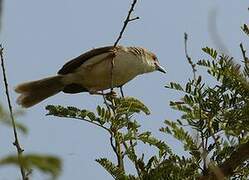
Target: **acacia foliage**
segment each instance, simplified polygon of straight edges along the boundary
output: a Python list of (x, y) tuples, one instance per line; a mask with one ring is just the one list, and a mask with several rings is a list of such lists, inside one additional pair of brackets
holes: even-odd
[[(134, 115), (142, 112), (149, 116), (149, 110), (141, 101), (130, 97), (122, 98), (110, 96), (106, 97), (105, 105), (96, 107), (96, 112), (91, 111), (74, 107), (69, 107), (55, 106), (51, 105), (47, 106), (48, 114), (60, 117), (76, 119), (86, 121), (95, 125), (107, 131), (110, 137), (110, 144), (117, 159), (114, 163), (104, 156), (96, 160), (114, 179), (141, 180), (155, 180), (200, 179), (222, 179), (226, 178), (235, 179), (249, 179), (249, 140), (248, 142), (249, 120), (249, 61), (241, 44), (243, 64), (238, 64), (233, 58), (223, 54), (219, 54), (216, 50), (206, 47), (201, 50), (208, 56), (198, 61), (195, 65), (196, 71), (200, 68), (206, 69), (208, 74), (213, 78), (213, 83), (207, 83), (201, 74), (196, 78), (191, 79), (184, 85), (174, 82), (170, 82), (165, 88), (178, 91), (185, 95), (179, 100), (170, 102), (170, 106), (174, 109), (182, 113), (181, 117), (176, 120), (165, 120), (164, 125), (158, 130), (166, 135), (170, 135), (182, 143), (187, 156), (183, 156), (176, 154), (172, 148), (164, 141), (153, 137), (152, 133), (148, 131), (141, 131), (140, 125)], [(145, 160), (144, 154), (139, 155), (136, 147), (140, 145), (139, 141), (149, 145), (148, 148), (157, 148), (157, 153)], [(130, 160), (136, 170), (137, 174), (128, 174), (124, 167), (126, 157)], [(248, 29), (246, 24), (241, 28), (248, 35)]]

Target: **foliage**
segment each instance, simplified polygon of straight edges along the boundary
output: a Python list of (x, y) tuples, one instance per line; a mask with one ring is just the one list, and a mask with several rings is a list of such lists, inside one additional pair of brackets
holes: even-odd
[[(61, 171), (62, 162), (61, 162), (60, 158), (54, 156), (37, 154), (27, 154), (23, 156), (22, 155), (22, 160), (24, 168), (31, 174), (33, 169), (37, 169), (44, 173), (48, 174), (50, 175), (52, 179), (54, 179), (58, 176)], [(19, 166), (18, 159), (17, 155), (8, 155), (10, 156), (5, 156), (0, 159), (0, 166), (13, 165)], [(10, 127), (12, 126), (11, 121), (9, 115), (4, 108), (0, 105), (0, 122)], [(27, 134), (28, 130), (26, 126), (21, 123), (16, 122), (16, 126), (19, 130), (25, 134)], [(19, 110), (20, 111), (15, 111), (14, 114), (16, 116), (23, 115), (23, 111)]]
[[(5, 110), (3, 106), (2, 107), (0, 103), (0, 123), (2, 123), (8, 126), (9, 126), (13, 125), (11, 124), (11, 120), (9, 116), (9, 113)], [(17, 122), (16, 125), (16, 126), (22, 133), (27, 134), (28, 130), (26, 126), (21, 123)], [(23, 115), (23, 111), (19, 110), (17, 111), (15, 111), (14, 114), (16, 116)]]
[[(102, 158), (95, 160), (115, 179), (142, 179), (147, 180), (174, 179), (222, 179), (227, 176), (233, 179), (249, 179), (249, 173), (248, 169), (249, 149), (248, 133), (249, 127), (249, 72), (248, 59), (245, 54), (245, 50), (242, 49), (244, 61), (243, 66), (237, 64), (233, 58), (219, 53), (215, 50), (208, 47), (202, 49), (204, 53), (208, 55), (207, 58), (199, 60), (194, 68), (205, 68), (208, 74), (213, 78), (213, 82), (209, 84), (203, 80), (203, 76), (200, 75), (196, 78), (191, 79), (184, 85), (175, 82), (171, 82), (165, 87), (185, 94), (179, 101), (170, 101), (170, 106), (176, 110), (182, 112), (181, 118), (175, 121), (165, 120), (164, 127), (160, 127), (160, 132), (170, 135), (182, 143), (187, 155), (179, 156), (173, 152), (166, 142), (156, 139), (150, 131), (140, 132), (140, 125), (134, 116), (142, 112), (149, 116), (149, 110), (141, 101), (130, 97), (122, 98), (110, 96), (105, 97), (105, 105), (96, 107), (96, 113), (85, 109), (82, 110), (75, 107), (47, 106), (48, 114), (60, 117), (82, 120), (95, 125), (107, 131), (110, 136), (110, 143), (117, 158), (117, 162), (112, 162), (106, 158)], [(136, 149), (140, 142), (147, 144), (156, 149), (158, 153), (150, 157), (146, 161), (143, 154), (140, 156)], [(130, 160), (137, 172), (136, 175), (127, 174), (124, 167), (126, 157)], [(245, 25), (243, 29), (247, 34), (248, 29)]]
[[(110, 136), (110, 142), (114, 152), (116, 155), (118, 164), (116, 164), (104, 158), (97, 159), (96, 161), (101, 165), (116, 179), (136, 179), (137, 177), (128, 174), (128, 175), (125, 174), (124, 163), (124, 158), (127, 157), (133, 163), (135, 168), (137, 172), (140, 177), (147, 177), (153, 169), (156, 171), (156, 168), (159, 168), (160, 162), (164, 160), (166, 156), (174, 156), (171, 151), (168, 145), (167, 145), (162, 141), (158, 140), (152, 136), (151, 132), (140, 132), (139, 129), (140, 125), (138, 123), (134, 118), (135, 114), (143, 112), (148, 115), (150, 113), (147, 107), (143, 103), (138, 100), (134, 98), (129, 97), (123, 98), (111, 97), (107, 97), (106, 105), (102, 106), (104, 107), (98, 106), (96, 109), (97, 113), (92, 112), (87, 110), (82, 110), (75, 107), (68, 107), (56, 106), (50, 105), (45, 108), (48, 110), (48, 115), (52, 115), (60, 117), (68, 118), (72, 118), (89, 122), (102, 128), (107, 131)], [(136, 151), (136, 147), (139, 142), (147, 144), (157, 149), (158, 150), (158, 154), (150, 158), (148, 162), (144, 162), (144, 155), (139, 157)]]
[(249, 29), (247, 24), (245, 24), (241, 27), (242, 29), (245, 33), (246, 34), (249, 36)]
[[(176, 83), (171, 83), (165, 87), (186, 93), (180, 101), (176, 101), (169, 103), (173, 108), (183, 113), (181, 119), (177, 121), (177, 123), (166, 121), (167, 128), (164, 128), (164, 132), (169, 132), (177, 139), (183, 142), (185, 149), (189, 151), (192, 156), (199, 162), (199, 166), (203, 164), (201, 171), (203, 175), (209, 173), (211, 166), (228, 168), (227, 160), (238, 150), (240, 146), (248, 142), (248, 131), (249, 125), (248, 121), (249, 113), (248, 109), (249, 105), (249, 92), (247, 64), (245, 62), (243, 68), (234, 62), (233, 58), (222, 54), (220, 56), (214, 49), (206, 47), (202, 49), (212, 59), (204, 59), (197, 62), (197, 66), (206, 68), (208, 73), (217, 81), (213, 86), (209, 86), (204, 83), (200, 75), (197, 80), (190, 80), (184, 87)], [(243, 174), (240, 174), (240, 178), (247, 179), (249, 175), (245, 162), (239, 162), (234, 170), (239, 172), (243, 171)], [(182, 127), (185, 125), (189, 126), (196, 131), (197, 135), (195, 143)], [(236, 173), (232, 172), (228, 174), (222, 172), (224, 176), (230, 176), (235, 179)], [(249, 158), (247, 154), (239, 154), (241, 155)]]
[[(48, 115), (82, 120), (95, 125), (107, 131), (110, 136), (110, 144), (117, 158), (117, 162), (112, 162), (106, 158), (100, 158), (96, 160), (114, 179), (129, 180), (137, 179), (150, 180), (158, 180), (207, 179), (249, 179), (249, 138), (248, 134), (249, 128), (249, 60), (244, 49), (242, 44), (240, 44), (243, 60), (243, 65), (237, 64), (233, 58), (223, 54), (219, 54), (216, 50), (208, 47), (201, 49), (208, 56), (194, 64), (192, 60), (188, 62), (194, 70), (194, 76), (184, 85), (175, 82), (171, 82), (165, 86), (168, 89), (179, 91), (185, 95), (179, 100), (170, 102), (170, 106), (174, 109), (182, 113), (181, 117), (175, 121), (167, 120), (164, 121), (164, 126), (159, 129), (161, 133), (172, 136), (183, 144), (186, 154), (182, 156), (175, 154), (167, 143), (154, 137), (150, 131), (141, 132), (139, 123), (135, 120), (135, 115), (142, 112), (149, 116), (150, 110), (140, 101), (132, 97), (121, 98), (113, 96), (105, 96), (105, 105), (96, 107), (96, 113), (85, 109), (82, 110), (75, 107), (47, 106)], [(157, 150), (157, 154), (150, 156), (146, 162), (145, 154), (139, 155), (137, 148), (141, 142), (149, 145)], [(136, 170), (136, 175), (128, 174), (124, 168), (125, 158), (130, 160)], [(213, 78), (211, 84), (204, 80), (202, 75), (196, 76), (197, 70), (201, 68), (206, 69), (207, 73)], [(242, 30), (249, 36), (248, 25), (243, 25)], [(189, 61), (190, 58), (185, 49), (186, 56)]]
[[(35, 168), (38, 169), (44, 173), (50, 174), (53, 180), (54, 179), (59, 175), (59, 174), (61, 170), (61, 162), (58, 157), (53, 156), (43, 155), (32, 154), (28, 154), (24, 156), (23, 156), (21, 161), (24, 168), (28, 170), (29, 171), (31, 171), (31, 168)], [(19, 166), (18, 159), (16, 155), (10, 155), (0, 160), (0, 166), (7, 165), (14, 165)]]

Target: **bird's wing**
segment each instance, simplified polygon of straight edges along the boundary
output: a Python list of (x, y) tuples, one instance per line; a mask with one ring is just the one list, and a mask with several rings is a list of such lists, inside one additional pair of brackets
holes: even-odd
[(96, 58), (92, 60), (95, 61), (93, 62), (89, 62), (88, 60), (92, 59), (94, 57), (96, 57), (100, 55), (105, 54), (108, 56), (112, 51), (113, 53), (113, 46), (107, 46), (105, 47), (104, 47), (93, 49), (73, 59), (65, 64), (58, 72), (58, 74), (64, 75), (65, 74), (71, 73), (73, 72), (84, 63), (88, 62), (89, 63), (86, 63), (90, 65), (98, 62), (95, 62), (96, 61), (100, 61), (105, 59), (103, 58)]

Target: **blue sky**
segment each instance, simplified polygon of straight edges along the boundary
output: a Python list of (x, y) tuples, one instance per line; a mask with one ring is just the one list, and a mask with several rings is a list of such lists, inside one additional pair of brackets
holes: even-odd
[[(150, 116), (138, 116), (137, 118), (142, 125), (142, 129), (152, 131), (154, 135), (168, 142), (177, 153), (182, 153), (182, 149), (179, 143), (168, 137), (163, 136), (158, 131), (165, 119), (176, 119), (181, 114), (169, 108), (169, 101), (181, 97), (175, 92), (165, 89), (164, 85), (171, 81), (175, 81), (183, 83), (191, 76), (191, 70), (185, 59), (183, 35), (186, 31), (189, 35), (188, 48), (190, 56), (195, 60), (202, 58), (201, 48), (207, 46), (219, 48), (217, 42), (213, 40), (209, 26), (210, 14), (216, 11), (217, 31), (219, 35), (229, 52), (237, 59), (241, 58), (239, 43), (244, 42), (245, 47), (249, 47), (248, 40), (240, 29), (241, 24), (249, 22), (248, 2), (244, 1), (218, 0), (201, 1), (197, 0), (182, 1), (178, 0), (159, 0), (155, 1), (139, 1), (136, 7), (134, 16), (139, 16), (140, 20), (130, 23), (120, 43), (127, 46), (140, 46), (145, 47), (156, 53), (161, 63), (167, 70), (167, 75), (155, 72), (138, 77), (124, 87), (125, 95), (135, 97), (143, 101), (150, 109), (152, 113)], [(11, 89), (20, 82), (38, 79), (55, 74), (65, 62), (91, 48), (113, 44), (122, 26), (131, 2), (122, 0), (107, 0), (103, 1), (95, 0), (45, 0), (41, 1), (27, 0), (20, 1), (12, 0), (5, 0), (3, 8), (3, 22), (0, 37), (5, 49), (6, 66)], [(21, 136), (20, 140), (26, 152), (51, 154), (59, 156), (64, 160), (63, 172), (59, 179), (63, 180), (74, 179), (101, 179), (108, 180), (113, 179), (94, 160), (100, 157), (105, 157), (115, 160), (109, 142), (109, 137), (104, 131), (86, 123), (72, 120), (45, 116), (46, 112), (44, 107), (49, 104), (71, 105), (92, 110), (99, 104), (103, 104), (102, 97), (90, 95), (86, 93), (74, 95), (68, 95), (61, 93), (32, 108), (26, 110), (26, 115), (17, 119), (29, 127), (29, 136)], [(1, 149), (0, 157), (16, 151), (12, 144), (13, 138), (11, 129), (0, 127), (0, 145)], [(15, 167), (0, 168), (0, 180), (9, 180), (18, 179), (19, 171)], [(0, 81), (0, 102), (5, 102), (3, 85)], [(34, 171), (34, 180), (43, 180), (47, 177)], [(18, 95), (11, 91), (14, 108), (19, 108), (13, 101)], [(145, 152), (144, 145), (139, 148), (140, 153)], [(146, 150), (147, 154), (152, 154), (154, 150)], [(129, 172), (133, 172), (132, 168), (128, 165)]]

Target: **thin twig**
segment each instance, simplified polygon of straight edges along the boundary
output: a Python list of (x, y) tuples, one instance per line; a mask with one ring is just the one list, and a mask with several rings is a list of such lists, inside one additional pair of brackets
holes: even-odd
[[(111, 146), (117, 157), (119, 167), (123, 170), (124, 170), (124, 166), (123, 162), (121, 148), (119, 143), (118, 145), (118, 139), (115, 138), (114, 135), (115, 137), (115, 132), (114, 132), (110, 129), (109, 129), (106, 127), (102, 125), (92, 121), (84, 118), (80, 118), (74, 117), (73, 119), (84, 121), (102, 128), (107, 131), (110, 135), (110, 142)], [(68, 117), (57, 115), (57, 117), (59, 117), (68, 118), (68, 119), (72, 117)], [(113, 137), (115, 140), (115, 146), (113, 142), (113, 141)]]
[(246, 55), (246, 50), (244, 48), (242, 43), (240, 43), (240, 47), (243, 57), (245, 64), (248, 63), (249, 60), (247, 56)]
[[(113, 47), (115, 48), (118, 44), (121, 39), (124, 32), (129, 22), (134, 21), (140, 18), (138, 17), (132, 18), (130, 17), (132, 12), (134, 11), (135, 6), (137, 2), (137, 0), (133, 0), (133, 2), (131, 6), (129, 12), (128, 10), (128, 14), (125, 20), (122, 28), (120, 32), (118, 37), (114, 43)], [(112, 58), (111, 65), (111, 91), (113, 91), (113, 76), (114, 62), (114, 58)]]
[[(118, 165), (119, 168), (123, 171), (124, 171), (124, 166), (123, 155), (122, 148), (120, 142), (118, 129), (117, 131), (116, 129), (111, 127), (110, 130), (113, 133), (110, 135), (113, 135), (115, 142), (114, 151), (117, 157)], [(111, 101), (112, 105), (111, 104), (111, 109), (114, 115), (116, 115), (116, 107), (115, 109), (116, 105), (115, 101), (112, 97)], [(111, 144), (112, 146), (114, 145), (112, 144)]]
[(14, 140), (13, 145), (16, 147), (18, 160), (19, 165), (22, 177), (23, 180), (27, 180), (29, 179), (27, 173), (26, 175), (25, 168), (23, 167), (22, 158), (22, 152), (24, 151), (21, 147), (19, 143), (18, 136), (16, 128), (15, 120), (14, 117), (11, 103), (10, 98), (8, 87), (8, 83), (7, 79), (6, 72), (4, 64), (3, 51), (4, 50), (2, 46), (2, 44), (0, 44), (0, 52), (1, 64), (3, 76), (4, 80), (5, 90), (6, 95), (9, 109), (10, 116), (13, 129), (14, 136)]
[(195, 67), (197, 65), (195, 64), (194, 64), (191, 58), (188, 54), (187, 47), (188, 34), (186, 33), (184, 33), (184, 43), (185, 51), (185, 55), (187, 59), (189, 64), (190, 64), (192, 69), (194, 81), (196, 78), (196, 71), (197, 71)]
[(113, 76), (114, 62), (114, 57), (116, 56), (112, 57), (111, 64), (111, 93), (113, 90)]
[(249, 64), (249, 60), (247, 56), (246, 55), (246, 50), (244, 48), (242, 43), (240, 43), (240, 47), (244, 61), (244, 63), (243, 61), (244, 65), (245, 72), (248, 76)]
[[(133, 151), (134, 150), (133, 145), (134, 147), (133, 143), (129, 143), (131, 144), (130, 147), (132, 147), (132, 150), (133, 155), (135, 155), (135, 160), (133, 160), (133, 158), (128, 155), (130, 154), (126, 153), (123, 155), (127, 154), (129, 159), (132, 161), (130, 162), (133, 162), (136, 169), (138, 175), (138, 179), (140, 180), (141, 178), (140, 179), (141, 174), (138, 164), (137, 157), (135, 151)], [(126, 151), (130, 151), (128, 146), (125, 141), (124, 143), (123, 141), (123, 146), (124, 146)]]
[(75, 117), (71, 118), (73, 117), (68, 117), (57, 115), (55, 116), (58, 117), (62, 117), (68, 119), (74, 119), (88, 122), (89, 123), (97, 126), (102, 128), (107, 131), (107, 132), (111, 134), (112, 133), (111, 130), (110, 130), (106, 127), (93, 121), (83, 118), (79, 118)]
[(116, 155), (118, 154), (117, 151), (117, 150), (113, 142), (113, 135), (111, 133), (110, 140), (110, 141), (112, 148)]
[(121, 145), (119, 137), (117, 134), (114, 134), (115, 141), (115, 145), (117, 152), (118, 166), (122, 171), (125, 171), (124, 166), (123, 154)]
[(199, 132), (201, 133), (201, 143), (202, 149), (203, 153), (202, 151), (203, 166), (203, 174), (206, 174), (207, 165), (206, 164), (206, 156), (207, 158), (206, 154), (206, 150), (205, 143), (206, 145), (204, 137), (203, 132)]
[[(109, 129), (111, 130), (107, 129), (111, 136), (110, 138), (110, 142), (113, 149), (117, 157), (118, 163), (118, 167), (124, 171), (124, 166), (122, 149), (120, 143), (119, 137), (117, 135), (118, 132), (114, 131), (116, 130)], [(131, 18), (131, 13), (132, 13), (137, 2), (137, 0), (133, 0), (133, 2), (131, 6), (127, 16), (125, 20), (122, 28), (117, 39), (114, 43), (113, 48), (115, 52), (116, 47), (121, 39), (124, 32), (129, 22), (139, 19), (139, 17)], [(110, 71), (111, 78), (110, 87), (112, 93), (114, 87), (113, 80), (113, 72), (115, 64), (114, 62), (115, 58), (115, 56), (113, 56), (113, 57), (111, 60), (111, 73)], [(103, 95), (105, 105), (107, 106), (109, 112), (113, 112), (114, 115), (116, 112), (114, 106), (115, 108), (115, 104), (113, 100), (111, 101), (112, 105), (110, 106), (107, 102), (104, 96)], [(122, 97), (124, 97), (122, 87), (120, 88)], [(115, 146), (113, 142), (113, 137), (114, 137), (115, 142)]]
[(123, 33), (124, 33), (125, 29), (127, 26), (129, 22), (139, 19), (139, 17), (132, 18), (130, 17), (132, 12), (134, 11), (134, 8), (137, 2), (137, 0), (133, 0), (133, 2), (129, 11), (128, 10), (128, 14), (124, 22), (124, 24), (117, 39), (114, 44), (114, 46), (115, 48), (122, 37)]
[(139, 179), (140, 179), (141, 175), (141, 173), (140, 169), (138, 165), (138, 161), (135, 149), (134, 147), (135, 147), (132, 140), (130, 140), (130, 143), (129, 141), (131, 149), (133, 154), (135, 156), (135, 160), (134, 164), (135, 162), (135, 167), (137, 171)]
[(122, 98), (124, 98), (123, 86), (120, 86), (120, 90)]

